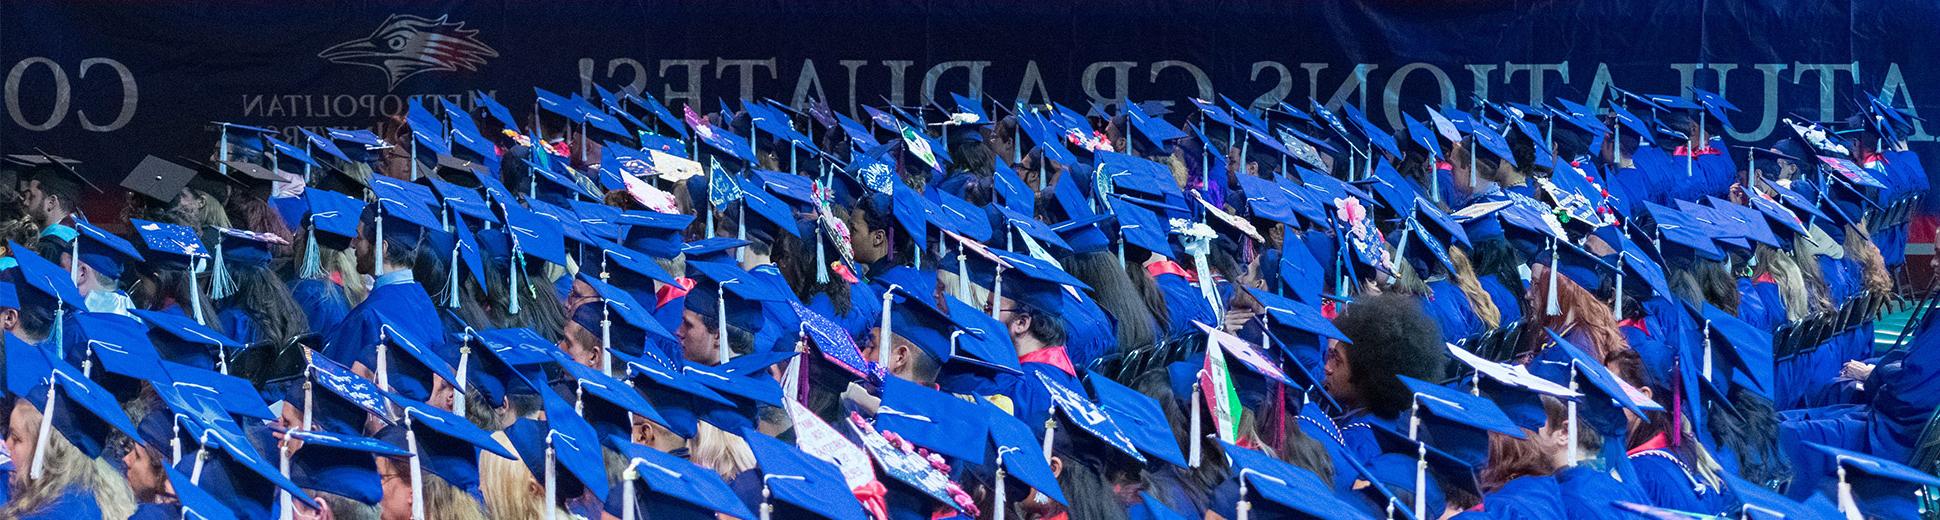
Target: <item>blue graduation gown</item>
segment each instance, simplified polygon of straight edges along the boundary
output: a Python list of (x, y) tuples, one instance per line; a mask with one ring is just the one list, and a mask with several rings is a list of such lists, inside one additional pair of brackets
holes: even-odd
[(1564, 519), (1566, 509), (1562, 490), (1554, 476), (1526, 476), (1513, 479), (1506, 483), (1498, 490), (1483, 497), (1481, 509), (1489, 518), (1513, 520), (1531, 520)]
[(1766, 274), (1754, 279), (1739, 278), (1737, 286), (1742, 297), (1739, 309), (1739, 318), (1749, 324), (1761, 330), (1771, 331), (1788, 322), (1787, 310), (1781, 296), (1777, 283)]
[(1730, 507), (1731, 499), (1724, 490), (1700, 483), (1702, 479), (1667, 450), (1645, 450), (1630, 455), (1630, 460), (1639, 478), (1638, 485), (1652, 505), (1683, 511), (1713, 514), (1720, 514)]
[[(1154, 273), (1154, 281), (1164, 298), (1170, 321), (1169, 325), (1168, 338), (1178, 338), (1200, 332), (1192, 322), (1196, 321), (1216, 326), (1221, 323), (1196, 285), (1184, 276), (1170, 271), (1163, 271)], [(1153, 273), (1159, 264), (1153, 264), (1147, 271)], [(1178, 264), (1171, 264), (1176, 268)]]
[(138, 504), (134, 513), (130, 516), (128, 520), (176, 520), (181, 518), (181, 511), (178, 504), (164, 504), (148, 502)]
[(1432, 294), (1422, 297), (1422, 307), (1441, 327), (1443, 342), (1455, 342), (1482, 332), (1486, 327), (1474, 312), (1465, 295), (1452, 281), (1445, 279), (1426, 282)]
[[(429, 319), (440, 314), (423, 286), (414, 281), (408, 280), (380, 285), (372, 289), (368, 297), (350, 312), (336, 331), (326, 339), (324, 356), (345, 365), (362, 361), (367, 367), (376, 368), (376, 346), (382, 321), (378, 316), (380, 312), (395, 321), (391, 325), (413, 339), (431, 343), (426, 347), (433, 348), (445, 338), (441, 320)], [(411, 395), (407, 393), (407, 398), (424, 399), (429, 395)], [(415, 393), (414, 389), (406, 387), (398, 391)]]
[(1485, 292), (1489, 294), (1491, 300), (1501, 313), (1500, 324), (1509, 324), (1519, 322), (1521, 318), (1521, 301), (1519, 296), (1523, 292), (1519, 290), (1513, 290), (1503, 284), (1499, 276), (1484, 276), (1477, 279)]
[(17, 520), (69, 520), (91, 518), (100, 518), (103, 514), (93, 494), (88, 491), (77, 486), (70, 486), (52, 503), (35, 513), (24, 516)]
[(1630, 158), (1634, 167), (1640, 175), (1639, 184), (1644, 194), (1645, 200), (1660, 204), (1668, 203), (1668, 195), (1675, 186), (1676, 179), (1684, 174), (1684, 166), (1663, 149), (1653, 146), (1639, 146), (1632, 153)]
[(1565, 503), (1573, 506), (1565, 509), (1566, 517), (1570, 520), (1627, 520), (1630, 516), (1611, 507), (1597, 507), (1618, 500), (1641, 504), (1648, 503), (1648, 499), (1634, 482), (1623, 482), (1613, 478), (1608, 471), (1585, 465), (1579, 465), (1561, 470), (1555, 478), (1560, 488)]
[(1395, 418), (1383, 418), (1363, 410), (1358, 410), (1349, 413), (1337, 420), (1342, 443), (1347, 454), (1363, 464), (1369, 464), (1383, 452), (1372, 428), (1373, 425), (1380, 425), (1392, 429), (1399, 426), (1399, 420)]
[(263, 330), (257, 326), (255, 320), (240, 308), (228, 307), (220, 310), (216, 318), (224, 332), (231, 338), (246, 345), (251, 343), (272, 339), (263, 336)]
[(325, 335), (334, 330), (340, 325), (349, 312), (350, 308), (347, 294), (343, 286), (327, 279), (316, 279), (304, 278), (290, 282), (290, 289), (293, 299), (304, 312), (308, 320), (310, 332)]

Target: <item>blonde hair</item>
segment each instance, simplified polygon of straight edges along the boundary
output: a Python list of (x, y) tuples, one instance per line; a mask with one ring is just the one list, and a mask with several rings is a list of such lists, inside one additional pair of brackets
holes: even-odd
[(1854, 224), (1847, 229), (1844, 244), (1847, 255), (1862, 269), (1864, 289), (1877, 294), (1892, 291), (1893, 282), (1884, 265), (1881, 252), (1875, 243), (1869, 238), (1869, 233), (1864, 225)]
[[(543, 495), (536, 495), (530, 491), (535, 477), (523, 462), (501, 457), (488, 451), (482, 451), (480, 455), (480, 481), (485, 503), (485, 511), (490, 513), (489, 517), (497, 519), (542, 519), (544, 512)], [(492, 438), (508, 451), (513, 449), (508, 436), (502, 431), (492, 433)]]
[(1490, 329), (1499, 327), (1502, 313), (1491, 297), (1480, 285), (1470, 259), (1462, 249), (1450, 246), (1446, 251), (1454, 268), (1453, 280), (1469, 302), (1474, 314)]
[[(25, 480), (24, 484), (12, 487), (12, 497), (0, 510), (0, 518), (19, 518), (37, 513), (54, 504), (69, 490), (77, 487), (91, 492), (102, 513), (102, 519), (121, 519), (133, 515), (135, 508), (133, 493), (124, 476), (102, 459), (88, 457), (60, 433), (51, 433), (45, 448), (44, 472), (41, 478)], [(40, 433), (41, 412), (25, 400), (18, 400), (16, 406), (34, 410), (27, 423), (13, 427), (28, 438), (36, 438)], [(21, 472), (28, 471), (25, 466), (15, 469)]]
[(179, 217), (184, 220), (184, 224), (199, 229), (209, 226), (232, 227), (224, 206), (211, 194), (197, 190), (191, 190), (191, 196), (200, 202), (200, 210), (192, 212), (184, 211)]
[[(478, 500), (440, 477), (428, 471), (422, 471), (424, 479), (422, 486), (427, 520), (484, 520), (486, 517)], [(409, 463), (401, 459), (386, 457), (379, 457), (380, 464), (393, 464), (398, 473), (408, 484), (412, 476), (408, 468)]]
[(696, 436), (690, 441), (692, 461), (697, 465), (711, 469), (725, 479), (731, 479), (742, 472), (756, 468), (754, 457), (745, 440), (738, 436), (703, 422), (698, 424)]
[(1755, 253), (1759, 271), (1772, 275), (1786, 310), (1786, 320), (1791, 321), (1799, 321), (1811, 312), (1811, 303), (1807, 288), (1807, 277), (1794, 257), (1778, 249), (1761, 245)]

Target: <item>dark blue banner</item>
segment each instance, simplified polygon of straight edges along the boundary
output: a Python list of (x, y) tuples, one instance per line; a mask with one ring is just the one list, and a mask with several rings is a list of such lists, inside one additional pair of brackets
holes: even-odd
[[(1847, 117), (1859, 92), (1873, 92), (1923, 113), (1940, 113), (1940, 76), (1929, 53), (1939, 42), (1940, 4), (1922, 2), (1753, 0), (1508, 1), (1097, 1), (1076, 7), (1041, 1), (945, 2), (739, 2), (672, 0), (601, 3), (519, 2), (431, 3), (372, 1), (320, 6), (257, 2), (181, 2), (146, 4), (0, 0), (0, 72), (4, 72), (0, 152), (37, 148), (85, 159), (89, 174), (112, 183), (144, 154), (207, 157), (215, 138), (211, 120), (288, 128), (388, 124), (413, 96), (453, 96), (485, 89), (516, 109), (532, 106), (532, 87), (589, 94), (593, 85), (646, 90), (671, 103), (703, 103), (757, 96), (792, 102), (824, 97), (838, 110), (885, 102), (919, 104), (951, 92), (971, 92), (1004, 102), (1056, 100), (1083, 110), (1091, 101), (1225, 96), (1256, 105), (1307, 98), (1364, 106), (1372, 119), (1396, 125), (1403, 110), (1419, 115), (1421, 105), (1469, 104), (1471, 96), (1526, 102), (1562, 95), (1596, 106), (1612, 85), (1636, 91), (1675, 94), (1690, 86), (1720, 90), (1743, 111), (1732, 114), (1726, 135), (1741, 142), (1768, 139), (1788, 115), (1819, 120)], [(1934, 138), (1923, 125), (1913, 140), (1929, 144)]]

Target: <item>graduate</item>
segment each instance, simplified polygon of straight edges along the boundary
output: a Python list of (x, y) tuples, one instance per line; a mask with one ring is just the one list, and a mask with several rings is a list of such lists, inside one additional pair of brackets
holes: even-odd
[(354, 267), (346, 262), (351, 242), (357, 238), (359, 220), (365, 205), (363, 201), (340, 193), (323, 190), (307, 190), (302, 198), (304, 205), (302, 233), (305, 239), (298, 248), (295, 274), (288, 283), (291, 296), (307, 319), (310, 333), (321, 335), (336, 330), (352, 308), (348, 285), (359, 276)]

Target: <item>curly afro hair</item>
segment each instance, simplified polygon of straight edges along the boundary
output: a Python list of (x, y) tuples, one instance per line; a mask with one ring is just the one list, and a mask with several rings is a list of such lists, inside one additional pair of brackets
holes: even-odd
[(1440, 382), (1447, 366), (1438, 324), (1426, 315), (1415, 298), (1397, 294), (1385, 294), (1358, 298), (1335, 321), (1335, 325), (1352, 343), (1342, 346), (1351, 370), (1349, 382), (1371, 412), (1383, 417), (1394, 417), (1409, 408), (1412, 396), (1396, 376), (1406, 376), (1430, 382)]

